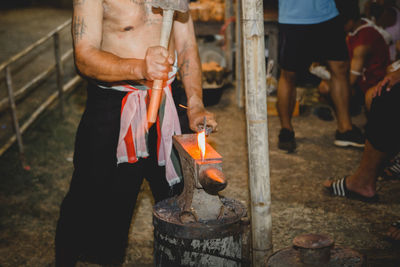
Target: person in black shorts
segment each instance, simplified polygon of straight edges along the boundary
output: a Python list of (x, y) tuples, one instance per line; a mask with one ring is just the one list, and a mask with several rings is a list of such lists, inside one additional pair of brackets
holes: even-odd
[[(324, 182), (324, 187), (334, 196), (343, 197), (360, 200), (366, 202), (374, 202), (378, 201), (378, 196), (376, 190), (376, 185), (377, 179), (381, 174), (384, 164), (392, 157), (400, 152), (400, 129), (393, 119), (400, 114), (400, 70), (387, 75), (376, 87), (366, 128), (366, 137), (365, 146), (361, 160), (357, 169), (353, 174), (336, 179), (330, 179)], [(390, 227), (387, 234), (389, 238), (396, 241), (400, 241), (400, 220)]]
[[(323, 61), (327, 63), (331, 76), (330, 84), (332, 89), (330, 93), (335, 109), (337, 121), (337, 130), (335, 136), (335, 145), (340, 146), (350, 146), (363, 147), (364, 141), (363, 135), (360, 129), (353, 125), (351, 119), (349, 112), (350, 84), (349, 86), (349, 65), (347, 48), (345, 38), (344, 26), (339, 14), (334, 17), (318, 23), (308, 24), (291, 24), (279, 22), (279, 42), (280, 46), (279, 57), (279, 62), (281, 70), (278, 86), (278, 98), (277, 107), (280, 119), (281, 127), (279, 138), (278, 147), (289, 152), (293, 152), (296, 148), (295, 134), (291, 120), (296, 100), (296, 80), (300, 72), (308, 69), (309, 65), (313, 62)], [(294, 3), (302, 4), (300, 0)], [(284, 16), (281, 12), (278, 16)], [(293, 6), (291, 8), (295, 9), (297, 7)]]

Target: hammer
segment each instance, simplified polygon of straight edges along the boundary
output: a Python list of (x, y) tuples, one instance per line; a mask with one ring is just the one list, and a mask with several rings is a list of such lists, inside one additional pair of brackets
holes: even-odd
[[(161, 8), (163, 11), (163, 16), (161, 32), (160, 45), (168, 50), (168, 46), (172, 25), (174, 12), (177, 11), (184, 13), (188, 11), (188, 4), (187, 0), (152, 0), (152, 6), (156, 8)], [(149, 106), (148, 105), (147, 117), (149, 128), (156, 120), (161, 98), (162, 92), (163, 80), (154, 80), (152, 90)]]

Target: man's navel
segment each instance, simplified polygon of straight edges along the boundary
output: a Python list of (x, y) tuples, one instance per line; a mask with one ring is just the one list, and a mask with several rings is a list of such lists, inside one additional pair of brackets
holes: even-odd
[(127, 31), (133, 31), (134, 29), (134, 27), (132, 26), (127, 26), (122, 30)]

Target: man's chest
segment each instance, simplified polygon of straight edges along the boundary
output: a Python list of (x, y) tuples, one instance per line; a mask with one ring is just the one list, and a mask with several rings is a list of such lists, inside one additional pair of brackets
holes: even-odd
[(108, 26), (115, 27), (123, 31), (130, 30), (137, 30), (156, 27), (160, 27), (162, 20), (162, 11), (159, 9), (153, 8), (152, 4), (152, 0), (106, 0), (103, 5), (104, 9), (104, 22), (108, 24)]

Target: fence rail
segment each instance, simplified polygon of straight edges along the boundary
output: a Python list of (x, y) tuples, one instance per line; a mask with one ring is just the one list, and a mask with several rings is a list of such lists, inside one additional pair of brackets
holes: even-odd
[[(22, 164), (25, 166), (24, 149), (22, 135), (27, 129), (39, 116), (43, 112), (58, 98), (60, 99), (60, 106), (61, 114), (63, 114), (64, 102), (64, 93), (75, 87), (82, 79), (77, 75), (64, 84), (63, 83), (63, 62), (73, 55), (72, 48), (70, 49), (62, 55), (60, 52), (60, 32), (65, 28), (71, 25), (71, 19), (69, 19), (40, 39), (12, 57), (0, 64), (0, 72), (4, 71), (5, 75), (8, 97), (4, 98), (0, 100), (0, 112), (10, 108), (11, 112), (14, 130), (14, 134), (10, 137), (6, 143), (1, 145), (0, 150), (0, 157), (16, 140), (17, 142)], [(36, 76), (30, 81), (14, 92), (11, 69), (11, 65), (18, 60), (32, 51), (32, 50), (41, 45), (51, 38), (53, 39), (54, 49), (55, 63), (53, 63), (45, 70)], [(56, 70), (57, 86), (57, 90), (49, 96), (47, 98), (30, 116), (21, 126), (18, 120), (16, 102), (24, 96), (34, 88), (41, 82), (48, 78)]]

